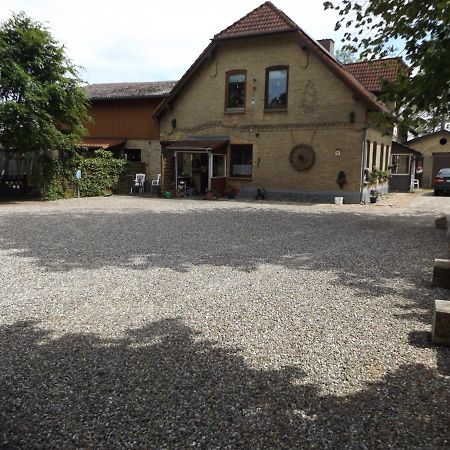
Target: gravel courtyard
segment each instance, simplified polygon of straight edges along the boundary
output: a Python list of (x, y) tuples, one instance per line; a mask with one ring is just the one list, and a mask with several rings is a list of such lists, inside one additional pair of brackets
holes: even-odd
[(386, 197), (380, 205), (318, 205), (224, 201), (216, 202), (120, 197), (64, 200), (50, 203), (32, 202), (0, 205), (0, 448), (232, 448), (450, 448), (450, 349), (432, 347), (430, 342), (431, 314), (434, 298), (450, 298), (449, 292), (430, 287), (433, 258), (447, 257), (443, 231), (433, 228), (433, 219), (441, 212), (450, 213), (450, 197)]

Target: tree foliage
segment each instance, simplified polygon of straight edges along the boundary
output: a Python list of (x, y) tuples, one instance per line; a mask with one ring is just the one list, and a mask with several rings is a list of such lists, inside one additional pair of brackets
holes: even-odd
[(335, 57), (340, 63), (345, 64), (353, 63), (358, 61), (358, 56), (356, 52), (351, 51), (346, 48), (342, 48), (335, 51)]
[(346, 28), (343, 37), (346, 49), (351, 52), (360, 52), (361, 59), (377, 59), (391, 55), (398, 42), (402, 43), (401, 55), (407, 62), (410, 67), (410, 73), (403, 73), (396, 82), (385, 85), (385, 99), (396, 104), (396, 113), (408, 124), (418, 126), (424, 121), (420, 118), (426, 117), (437, 123), (444, 117), (449, 115), (450, 103), (450, 0), (340, 0), (339, 3), (327, 0), (324, 4), (325, 9), (336, 9), (341, 17), (336, 24), (335, 30)]
[(71, 150), (86, 132), (83, 126), (87, 119), (87, 101), (77, 69), (67, 57), (64, 49), (52, 36), (46, 27), (28, 17), (23, 13), (13, 15), (0, 26), (0, 144), (7, 149), (19, 149), (24, 153), (45, 150)]

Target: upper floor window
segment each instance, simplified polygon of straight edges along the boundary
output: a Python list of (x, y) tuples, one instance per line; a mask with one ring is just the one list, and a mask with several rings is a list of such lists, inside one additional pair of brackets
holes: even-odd
[(285, 110), (287, 109), (288, 91), (288, 66), (278, 66), (276, 67), (271, 67), (266, 69), (266, 75), (265, 108), (268, 109), (280, 109)]
[(245, 110), (246, 85), (246, 71), (229, 71), (226, 75), (226, 97), (225, 106), (226, 110)]

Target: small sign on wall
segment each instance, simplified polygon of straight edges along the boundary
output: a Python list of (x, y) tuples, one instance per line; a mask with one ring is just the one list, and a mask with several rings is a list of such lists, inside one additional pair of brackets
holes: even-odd
[(341, 154), (341, 150), (340, 149), (336, 149), (335, 152), (335, 156), (340, 156)]

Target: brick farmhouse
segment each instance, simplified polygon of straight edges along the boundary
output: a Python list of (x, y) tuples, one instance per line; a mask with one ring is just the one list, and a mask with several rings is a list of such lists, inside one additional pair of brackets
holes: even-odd
[(339, 63), (332, 54), (331, 40), (315, 41), (272, 3), (266, 2), (215, 36), (207, 47), (157, 108), (154, 117), (160, 120), (160, 134), (162, 153), (163, 189), (174, 189), (181, 179), (195, 191), (208, 189), (219, 193), (234, 186), (243, 194), (254, 195), (257, 189), (264, 189), (269, 198), (285, 198), (328, 201), (340, 195), (348, 202), (359, 202), (368, 196), (367, 169), (388, 169), (392, 136), (392, 131), (375, 126), (374, 113), (388, 109), (350, 70)]

